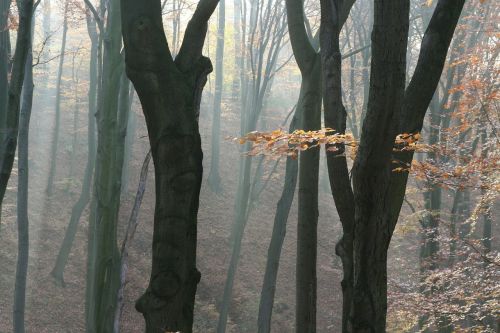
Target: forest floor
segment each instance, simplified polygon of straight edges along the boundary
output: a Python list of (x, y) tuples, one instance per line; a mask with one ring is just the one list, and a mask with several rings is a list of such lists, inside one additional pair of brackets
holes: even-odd
[[(56, 190), (50, 199), (45, 194), (49, 162), (50, 132), (54, 111), (34, 108), (30, 152), (30, 255), (28, 276), (26, 314), (27, 332), (52, 333), (84, 332), (84, 305), (88, 208), (82, 217), (65, 272), (66, 287), (57, 286), (50, 275), (70, 217), (72, 207), (78, 198), (86, 160), (86, 114), (82, 110), (80, 114), (79, 143), (77, 149), (74, 180), (67, 185), (71, 156), (72, 111), (63, 112), (61, 140), (58, 156)], [(239, 148), (233, 142), (222, 139), (220, 172), (222, 177), (223, 193), (215, 196), (209, 189), (205, 180), (209, 172), (211, 123), (209, 114), (202, 114), (200, 121), (204, 152), (204, 179), (200, 199), (198, 238), (198, 267), (203, 276), (198, 287), (195, 312), (195, 332), (214, 332), (217, 324), (219, 304), (222, 296), (230, 254), (229, 236), (234, 217), (234, 199), (237, 185)], [(229, 317), (228, 332), (256, 332), (259, 297), (276, 205), (282, 190), (284, 162), (283, 160), (251, 214), (246, 228)], [(340, 293), (341, 263), (334, 254), (334, 247), (339, 235), (339, 224), (331, 196), (325, 191), (321, 191), (320, 202), (318, 265), (318, 332), (339, 332), (341, 302)], [(146, 288), (149, 278), (154, 202), (154, 174), (150, 171), (146, 192), (139, 218), (140, 223), (130, 254), (129, 281), (125, 290), (125, 305), (121, 332), (143, 332), (143, 318), (134, 308), (134, 302)], [(0, 236), (0, 333), (12, 332), (12, 305), (17, 248), (16, 209), (15, 204), (17, 173), (13, 173), (4, 207)], [(296, 217), (297, 213), (295, 202), (290, 215), (279, 273), (273, 320), (273, 332), (292, 332), (294, 326)], [(121, 240), (132, 207), (141, 166), (149, 147), (142, 115), (136, 105), (135, 110), (138, 117), (138, 126), (130, 166), (130, 184), (122, 200), (119, 235)], [(238, 135), (239, 116), (224, 109), (222, 138)], [(286, 110), (277, 111), (284, 114), (274, 117), (278, 125), (286, 114)], [(274, 162), (270, 160), (266, 169), (266, 175)]]

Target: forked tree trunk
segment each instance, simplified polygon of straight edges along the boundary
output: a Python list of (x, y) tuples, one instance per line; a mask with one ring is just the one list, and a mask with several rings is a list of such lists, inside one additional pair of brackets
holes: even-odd
[(202, 49), (208, 26), (207, 22), (217, 5), (217, 0), (201, 0), (186, 29), (185, 36), (175, 62), (172, 58), (162, 25), (161, 4), (159, 0), (136, 1), (122, 0), (122, 23), (125, 48), (127, 74), (133, 83), (141, 102), (146, 120), (155, 170), (156, 201), (152, 252), (153, 258), (149, 287), (136, 303), (136, 309), (144, 315), (147, 333), (162, 333), (172, 331), (192, 332), (195, 293), (201, 274), (196, 268), (197, 216), (202, 175), (202, 153), (198, 122), (201, 95), (208, 74), (212, 69), (209, 59), (201, 56)]
[(352, 321), (354, 332), (385, 332), (386, 326), (387, 296), (387, 252), (391, 235), (388, 231), (384, 219), (390, 197), (386, 196), (390, 181), (391, 171), (391, 156), (404, 97), (406, 74), (406, 55), (409, 21), (409, 1), (405, 0), (393, 2), (385, 0), (376, 0), (374, 26), (372, 37), (372, 58), (370, 88), (367, 113), (365, 118), (357, 156), (353, 168), (353, 183), (355, 210), (354, 247), (354, 283)]
[(405, 84), (405, 57), (408, 22), (408, 1), (394, 2), (379, 0), (375, 3), (375, 20), (372, 38), (372, 64), (369, 101), (360, 144), (353, 170), (353, 184), (356, 214), (354, 245), (354, 272), (353, 323), (355, 332), (377, 332), (385, 330), (387, 306), (387, 252), (392, 234), (396, 225), (403, 200), (408, 176), (408, 172), (396, 173), (391, 171), (399, 165), (391, 162), (395, 160), (403, 166), (409, 165), (413, 156), (412, 152), (391, 153), (396, 133), (415, 133), (421, 130), (426, 111), (438, 84), (452, 37), (464, 4), (464, 0), (439, 0), (424, 36), (416, 68), (407, 89), (403, 91)]

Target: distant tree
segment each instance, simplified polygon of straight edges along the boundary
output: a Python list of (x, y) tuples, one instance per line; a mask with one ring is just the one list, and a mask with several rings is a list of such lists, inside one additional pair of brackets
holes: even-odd
[[(257, 129), (259, 121), (264, 109), (266, 99), (271, 88), (273, 77), (282, 66), (278, 65), (280, 52), (286, 41), (286, 18), (284, 5), (280, 2), (268, 1), (252, 1), (248, 14), (243, 15), (242, 19), (249, 24), (243, 24), (243, 35), (247, 37), (244, 50), (243, 71), (240, 79), (241, 107), (240, 130), (241, 135)], [(253, 209), (256, 207), (257, 201), (263, 189), (263, 157), (259, 161), (252, 176), (252, 166), (253, 160), (252, 156), (240, 156), (239, 163), (238, 185), (235, 198), (235, 218), (231, 230), (230, 240), (232, 247), (227, 276), (224, 288), (217, 331), (219, 333), (225, 333), (232, 295), (234, 282), (240, 257), (242, 241), (247, 222)]]
[(95, 115), (97, 111), (97, 90), (100, 80), (98, 76), (98, 67), (100, 63), (99, 56), (99, 51), (102, 40), (99, 35), (96, 21), (89, 10), (86, 10), (86, 18), (87, 28), (91, 44), (90, 51), (89, 74), (88, 107), (88, 121), (87, 136), (88, 152), (81, 192), (77, 201), (73, 206), (69, 223), (53, 269), (51, 273), (57, 284), (64, 286), (64, 271), (74, 240), (82, 213), (90, 201), (91, 197), (92, 177), (94, 172), (96, 149), (96, 130)]
[(59, 141), (61, 110), (61, 103), (62, 91), (61, 93), (62, 78), (64, 67), (68, 26), (68, 17), (70, 14), (68, 8), (70, 1), (66, 0), (64, 4), (63, 16), (62, 37), (61, 47), (59, 57), (59, 64), (56, 82), (55, 118), (54, 127), (52, 134), (51, 151), (50, 165), (47, 188), (46, 192), (48, 196), (52, 196), (57, 163), (57, 154)]
[(212, 191), (216, 193), (220, 193), (222, 189), (221, 180), (219, 169), (220, 151), (220, 138), (221, 132), (220, 128), (221, 116), (221, 109), (223, 86), (223, 73), (225, 22), (225, 0), (220, 0), (219, 3), (218, 19), (217, 40), (215, 74), (215, 87), (212, 126), (212, 142), (211, 157), (210, 170), (208, 178), (208, 183)]

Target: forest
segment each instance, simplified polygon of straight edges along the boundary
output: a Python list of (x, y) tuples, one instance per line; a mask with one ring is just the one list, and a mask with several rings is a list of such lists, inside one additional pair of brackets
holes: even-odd
[(267, 333), (500, 332), (500, 141), (500, 1), (481, 0), (0, 0), (0, 333), (199, 333)]

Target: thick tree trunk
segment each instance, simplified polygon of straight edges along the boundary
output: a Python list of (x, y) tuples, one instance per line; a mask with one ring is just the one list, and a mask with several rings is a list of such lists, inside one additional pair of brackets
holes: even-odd
[(172, 331), (192, 332), (194, 304), (196, 289), (201, 274), (196, 268), (197, 216), (202, 175), (202, 153), (198, 122), (201, 94), (208, 74), (212, 69), (209, 59), (200, 56), (208, 27), (207, 21), (215, 9), (217, 1), (201, 0), (187, 27), (182, 45), (174, 63), (162, 28), (160, 0), (153, 0), (139, 3), (131, 0), (122, 0), (122, 22), (125, 47), (127, 74), (133, 83), (141, 102), (146, 120), (155, 170), (156, 201), (152, 252), (153, 256), (151, 275), (148, 288), (136, 303), (136, 309), (144, 315), (147, 333), (162, 333)]
[(65, 4), (64, 15), (63, 28), (62, 41), (60, 53), (58, 73), (56, 84), (56, 91), (55, 114), (55, 123), (53, 131), (51, 147), (51, 160), (49, 172), (47, 189), (46, 191), (48, 196), (51, 196), (53, 192), (55, 174), (56, 172), (58, 143), (59, 143), (61, 108), (61, 92), (62, 78), (64, 63), (66, 48), (66, 43), (68, 27), (68, 0)]
[[(18, 163), (18, 182), (17, 205), (18, 241), (18, 252), (15, 283), (14, 298), (13, 323), (13, 333), (25, 333), (25, 312), (26, 284), (28, 267), (29, 249), (29, 228), (28, 205), (28, 188), (29, 172), (28, 165), (29, 127), (32, 107), (34, 86), (33, 81), (33, 74), (32, 37), (30, 37), (27, 59), (25, 65), (24, 80), (22, 98), (22, 107), (20, 111), (19, 132)], [(33, 19), (30, 36), (32, 36), (34, 31), (33, 26)]]
[(2, 203), (11, 173), (17, 146), (20, 104), (20, 99), (24, 76), (26, 61), (31, 42), (31, 21), (33, 10), (33, 0), (19, 0), (17, 4), (19, 16), (19, 23), (16, 42), (16, 47), (11, 72), (11, 78), (9, 84), (7, 107), (7, 112), (5, 120), (0, 123), (0, 133), (2, 133), (0, 147), (0, 207)]
[(208, 178), (208, 183), (212, 191), (216, 193), (220, 193), (222, 189), (221, 183), (221, 179), (219, 171), (220, 145), (220, 139), (221, 103), (223, 87), (223, 63), (224, 45), (225, 23), (225, 0), (220, 0), (219, 4), (217, 40), (215, 74), (215, 87), (213, 113), (212, 126), (212, 144), (210, 170)]
[(98, 80), (97, 75), (98, 39), (95, 22), (87, 19), (87, 25), (91, 41), (90, 60), (89, 70), (88, 113), (88, 128), (87, 132), (88, 150), (87, 159), (80, 197), (74, 205), (72, 209), (70, 221), (66, 230), (65, 236), (58, 254), (55, 265), (51, 273), (57, 284), (64, 286), (64, 271), (74, 240), (82, 213), (90, 200), (91, 194), (92, 176), (94, 171), (96, 150), (95, 123), (95, 115), (97, 111), (97, 84)]
[(391, 156), (399, 119), (403, 102), (406, 73), (406, 55), (409, 21), (409, 0), (398, 1), (376, 0), (374, 26), (372, 37), (372, 58), (369, 103), (358, 150), (353, 169), (353, 187), (355, 207), (354, 246), (354, 278), (352, 324), (354, 332), (384, 332), (386, 327), (387, 295), (387, 252), (391, 235), (388, 230), (384, 216), (391, 198), (387, 196), (391, 173)]
[[(391, 173), (394, 166), (390, 162), (393, 158), (406, 167), (411, 161), (413, 154), (409, 152), (398, 153), (391, 157), (392, 146), (396, 133), (413, 133), (421, 130), (424, 116), (439, 80), (452, 36), (465, 1), (447, 0), (440, 0), (424, 36), (416, 69), (409, 85), (404, 94), (404, 101), (400, 102), (401, 89), (404, 85), (404, 52), (407, 43), (402, 43), (407, 25), (407, 8), (402, 8), (392, 14), (388, 13), (400, 6), (408, 7), (406, 1), (391, 4), (380, 1), (376, 2), (374, 31), (372, 36), (372, 68), (369, 104), (353, 173), (356, 210), (356, 221), (354, 246), (355, 274), (353, 323), (357, 326), (353, 329), (360, 332), (381, 331), (385, 330), (386, 303), (387, 251), (398, 217), (404, 197), (408, 173)], [(388, 12), (384, 14), (383, 26), (378, 25), (385, 8)], [(393, 69), (388, 76), (388, 68)], [(389, 64), (384, 62), (392, 58)], [(391, 81), (384, 84), (387, 79)]]

